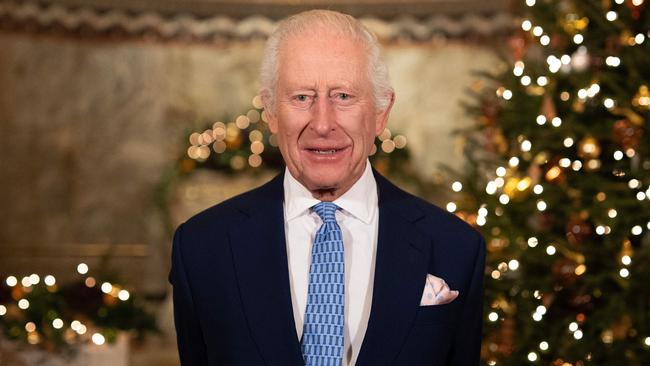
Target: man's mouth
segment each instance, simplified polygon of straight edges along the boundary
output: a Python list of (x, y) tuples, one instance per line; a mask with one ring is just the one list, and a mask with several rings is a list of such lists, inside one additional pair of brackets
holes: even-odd
[(342, 148), (340, 149), (307, 149), (308, 151), (313, 152), (317, 154), (325, 155), (329, 155), (334, 154), (339, 151), (343, 150)]

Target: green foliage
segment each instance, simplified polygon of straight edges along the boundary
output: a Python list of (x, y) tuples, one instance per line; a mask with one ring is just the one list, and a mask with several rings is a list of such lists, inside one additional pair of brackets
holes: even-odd
[(620, 5), (613, 1), (541, 0), (530, 6), (522, 6), (521, 29), (509, 41), (511, 55), (504, 70), (485, 76), (484, 89), (474, 95), (466, 110), (476, 117), (477, 125), (460, 133), (466, 138), (468, 166), (456, 176), (465, 189), (457, 196), (459, 215), (477, 226), (487, 239), (489, 253), (486, 274), (484, 363), (492, 365), (542, 364), (547, 365), (649, 365), (650, 360), (650, 234), (650, 136), (647, 131), (650, 118), (650, 56), (650, 13), (646, 4), (634, 5), (630, 0)]

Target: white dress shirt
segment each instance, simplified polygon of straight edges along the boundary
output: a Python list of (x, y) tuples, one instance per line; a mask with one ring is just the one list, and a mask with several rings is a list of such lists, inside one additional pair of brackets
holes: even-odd
[[(345, 301), (343, 366), (354, 366), (367, 328), (371, 308), (378, 230), (378, 199), (376, 182), (373, 175), (369, 161), (366, 161), (366, 168), (359, 180), (346, 192), (333, 202), (342, 209), (336, 212), (336, 218), (343, 235), (345, 275), (344, 293)], [(320, 202), (286, 170), (284, 177), (284, 205), (285, 227), (289, 272), (293, 311), (298, 339), (302, 337), (308, 290), (308, 282), (311, 259), (311, 250), (315, 235), (322, 223), (320, 217), (309, 208)]]

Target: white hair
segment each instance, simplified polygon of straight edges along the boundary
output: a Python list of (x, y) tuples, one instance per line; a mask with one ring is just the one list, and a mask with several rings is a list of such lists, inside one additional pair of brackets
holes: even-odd
[(260, 94), (271, 109), (275, 107), (275, 91), (278, 79), (279, 69), (279, 55), (283, 42), (291, 36), (314, 35), (314, 29), (322, 30), (339, 35), (350, 37), (360, 42), (366, 50), (368, 65), (368, 76), (372, 86), (376, 108), (381, 111), (385, 110), (391, 102), (393, 91), (389, 78), (387, 66), (381, 57), (380, 47), (376, 37), (358, 20), (349, 15), (329, 10), (309, 10), (292, 16), (281, 21), (275, 31), (271, 34), (266, 43), (260, 71), (260, 79), (261, 85)]

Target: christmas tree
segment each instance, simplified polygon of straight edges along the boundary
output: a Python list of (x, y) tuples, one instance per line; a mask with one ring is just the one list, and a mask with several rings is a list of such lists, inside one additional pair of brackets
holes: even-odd
[(647, 130), (650, 119), (650, 12), (644, 0), (522, 0), (518, 29), (508, 41), (507, 68), (487, 75), (468, 110), (476, 116), (477, 126), (462, 133), (466, 140), (468, 165), (453, 184), (454, 198), (446, 207), (475, 226), (485, 235), (489, 253), (487, 262), (483, 358), (486, 365), (650, 365), (650, 136)]

